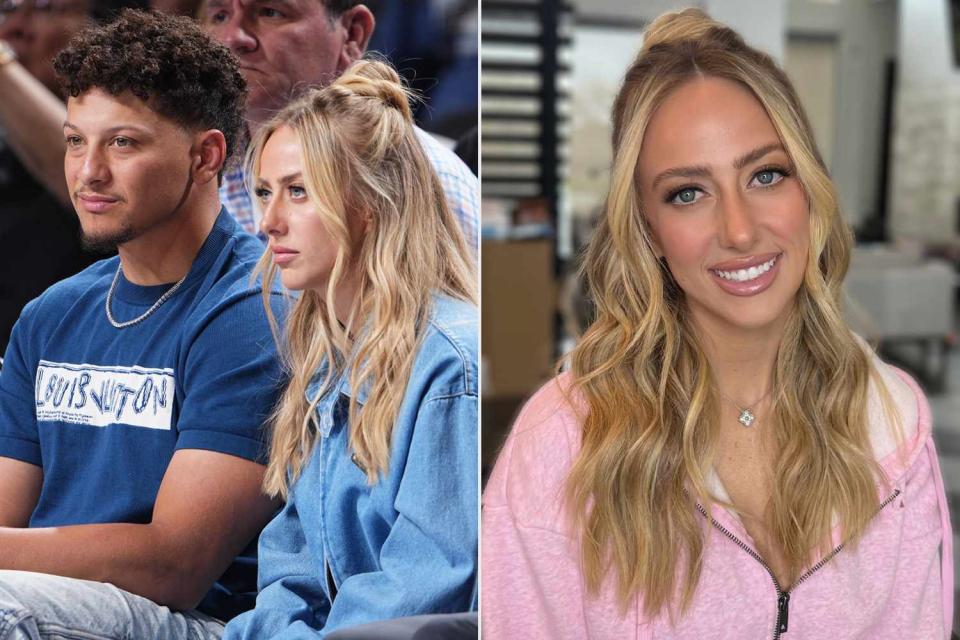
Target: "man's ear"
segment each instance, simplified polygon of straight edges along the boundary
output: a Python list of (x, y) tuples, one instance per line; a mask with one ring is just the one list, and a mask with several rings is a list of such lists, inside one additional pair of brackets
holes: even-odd
[(217, 180), (218, 176), (226, 161), (226, 141), (223, 133), (215, 128), (197, 134), (191, 150), (191, 169), (194, 181), (201, 185), (213, 180)]
[(343, 73), (351, 64), (364, 56), (370, 39), (375, 28), (375, 19), (369, 8), (361, 4), (343, 12), (338, 19), (339, 25), (344, 31), (345, 39), (338, 58), (337, 73)]

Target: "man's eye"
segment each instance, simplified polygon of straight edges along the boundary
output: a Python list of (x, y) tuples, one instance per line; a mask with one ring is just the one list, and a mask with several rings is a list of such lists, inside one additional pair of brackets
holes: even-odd
[(115, 147), (122, 148), (126, 148), (134, 146), (134, 142), (132, 139), (121, 136), (114, 138), (113, 143)]
[(82, 142), (82, 140), (79, 136), (75, 135), (68, 135), (65, 139), (66, 145), (69, 147), (75, 147), (79, 146)]
[(273, 8), (267, 7), (261, 7), (258, 11), (258, 16), (265, 18), (279, 18), (284, 16), (284, 14), (277, 10)]
[(212, 13), (208, 13), (205, 21), (209, 24), (221, 24), (227, 21), (228, 17), (227, 11), (216, 11)]

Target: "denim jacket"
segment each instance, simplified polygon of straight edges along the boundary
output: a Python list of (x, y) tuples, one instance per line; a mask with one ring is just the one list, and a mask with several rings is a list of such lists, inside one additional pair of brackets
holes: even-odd
[[(388, 471), (371, 487), (364, 472), (352, 460), (348, 440), (347, 407), (352, 393), (345, 374), (318, 403), (317, 414), (320, 436), (301, 474), (291, 488), (286, 505), (266, 527), (259, 540), (259, 592), (254, 609), (230, 621), (224, 636), (226, 640), (277, 638), (322, 638), (333, 630), (373, 621), (425, 613), (458, 612), (476, 608), (477, 537), (478, 328), (477, 309), (471, 304), (435, 296), (430, 322), (417, 352), (392, 435), (392, 452)], [(316, 394), (321, 382), (317, 375), (307, 394)], [(367, 395), (362, 388), (356, 399), (362, 405)]]

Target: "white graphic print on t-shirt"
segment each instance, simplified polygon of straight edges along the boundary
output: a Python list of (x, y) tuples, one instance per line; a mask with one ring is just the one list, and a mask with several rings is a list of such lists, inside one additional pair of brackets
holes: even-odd
[(172, 425), (172, 412), (174, 392), (174, 369), (154, 369), (135, 366), (130, 367), (59, 363), (40, 360), (35, 385), (36, 421), (57, 421), (101, 427), (116, 423), (145, 428), (169, 430)]

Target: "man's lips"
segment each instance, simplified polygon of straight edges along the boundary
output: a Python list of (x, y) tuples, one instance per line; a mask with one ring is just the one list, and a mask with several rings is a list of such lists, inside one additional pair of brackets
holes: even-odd
[(79, 192), (76, 197), (81, 206), (88, 211), (98, 213), (104, 211), (117, 203), (122, 202), (120, 198), (103, 194)]

